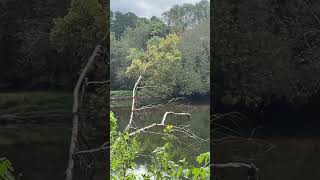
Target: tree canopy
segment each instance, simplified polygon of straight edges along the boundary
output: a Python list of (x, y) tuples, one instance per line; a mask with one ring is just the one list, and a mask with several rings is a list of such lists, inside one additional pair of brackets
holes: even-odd
[[(149, 18), (137, 17), (132, 14), (118, 12), (111, 14), (118, 14), (118, 17), (129, 17), (121, 21), (116, 18), (112, 19), (111, 28), (111, 76), (116, 78), (112, 80), (112, 88), (117, 89), (130, 88), (137, 77), (143, 73), (146, 86), (157, 86), (161, 85), (162, 88), (158, 88), (156, 93), (163, 92), (172, 95), (179, 95), (208, 94), (209, 90), (209, 69), (210, 65), (209, 60), (209, 1), (202, 1), (195, 4), (190, 4), (176, 5), (164, 13), (162, 17), (154, 17)], [(126, 22), (132, 22), (133, 16), (136, 24), (131, 24)]]

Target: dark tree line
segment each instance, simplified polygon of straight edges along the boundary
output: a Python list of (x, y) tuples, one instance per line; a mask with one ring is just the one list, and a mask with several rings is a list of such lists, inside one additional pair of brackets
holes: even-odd
[(74, 85), (84, 61), (88, 58), (95, 45), (99, 43), (103, 45), (107, 44), (108, 40), (109, 23), (108, 18), (109, 6), (106, 0), (92, 0), (88, 1), (78, 0), (67, 1), (63, 0), (46, 0), (42, 1), (28, 0), (6, 0), (0, 2), (0, 22), (0, 90), (4, 91), (9, 90), (46, 90), (50, 89), (55, 90), (71, 90)]
[(19, 89), (34, 89), (52, 87), (67, 86), (75, 76), (70, 73), (76, 74), (77, 70), (72, 67), (72, 64), (66, 63), (62, 60), (67, 58), (59, 54), (50, 46), (49, 35), (50, 30), (53, 24), (52, 21), (55, 17), (64, 15), (67, 11), (67, 5), (65, 0), (55, 1), (50, 0), (38, 1), (29, 0), (25, 1), (19, 0), (8, 1), (0, 1), (1, 20), (0, 21), (0, 49), (0, 90)]
[(296, 106), (303, 105), (311, 101), (315, 97), (319, 97), (320, 84), (319, 37), (319, 32), (320, 24), (319, 17), (320, 1), (286, 0), (272, 0), (274, 1), (263, 0), (258, 2), (252, 0), (244, 2), (229, 0), (225, 1), (218, 1), (213, 4), (211, 31), (212, 44), (211, 51), (213, 67), (213, 100), (217, 108), (221, 103), (235, 106), (258, 107), (267, 106), (275, 102), (281, 101)]

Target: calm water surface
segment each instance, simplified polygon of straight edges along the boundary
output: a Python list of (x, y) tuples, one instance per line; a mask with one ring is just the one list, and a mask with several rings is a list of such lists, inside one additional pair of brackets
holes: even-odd
[[(259, 180), (320, 180), (320, 137), (316, 136), (302, 138), (294, 137), (273, 136), (275, 137), (262, 139), (275, 146), (270, 150), (268, 145), (259, 140), (255, 141), (251, 141), (246, 139), (221, 142), (212, 147), (214, 152), (212, 158), (216, 163), (233, 162), (239, 162), (254, 163), (260, 169), (259, 174)], [(45, 133), (40, 131), (35, 134), (35, 130), (28, 128), (23, 129), (20, 127), (14, 128), (10, 128), (10, 132), (17, 132), (16, 134), (8, 132), (8, 128), (0, 127), (0, 157), (6, 157), (12, 161), (16, 174), (20, 173), (24, 174), (22, 180), (54, 180), (63, 179), (67, 162), (70, 134), (70, 127), (46, 127), (45, 136), (42, 135)], [(177, 112), (190, 112), (192, 116), (190, 122), (184, 118), (170, 116), (167, 121), (176, 125), (189, 125), (196, 135), (204, 139), (209, 138), (209, 105), (197, 105), (187, 106), (167, 107), (152, 111), (139, 115), (139, 121), (135, 124), (140, 127), (156, 122), (160, 122), (164, 112), (169, 110)], [(181, 142), (175, 141), (173, 151), (178, 159), (185, 157), (191, 162), (194, 162), (194, 158), (199, 154), (209, 150), (209, 143), (203, 142), (197, 142), (191, 138), (184, 138), (182, 135)], [(220, 180), (247, 180), (247, 169), (231, 169), (215, 170), (214, 173)], [(159, 135), (145, 133), (141, 135), (140, 138), (144, 150), (143, 154), (149, 154), (156, 147), (164, 144)], [(122, 129), (127, 125), (130, 111), (129, 107), (121, 107), (116, 108), (112, 108), (117, 117), (120, 129)], [(136, 173), (143, 173), (148, 165), (149, 161), (148, 157), (142, 156), (138, 158)], [(102, 168), (94, 179), (107, 179)], [(27, 141), (31, 137), (40, 140), (36, 143)], [(20, 139), (20, 142), (9, 142), (8, 140)], [(53, 140), (52, 137), (60, 136)]]

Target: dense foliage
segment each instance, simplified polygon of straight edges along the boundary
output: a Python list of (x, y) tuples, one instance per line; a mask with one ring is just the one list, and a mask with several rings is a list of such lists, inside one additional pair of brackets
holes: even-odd
[(41, 1), (27, 0), (12, 0), (8, 1), (0, 1), (0, 32), (0, 90), (43, 90), (52, 89), (67, 90), (73, 88), (75, 80), (77, 79), (79, 70), (82, 64), (82, 60), (87, 59), (88, 53), (92, 53), (91, 52), (96, 43), (105, 44), (109, 42), (109, 7), (106, 0), (88, 0), (90, 1), (76, 0), (69, 1), (61, 0), (45, 0)]
[(129, 55), (127, 58), (133, 63), (128, 67), (126, 72), (130, 77), (134, 77), (136, 80), (141, 74), (146, 80), (144, 86), (156, 86), (161, 84), (161, 87), (157, 87), (158, 91), (161, 91), (166, 94), (176, 92), (180, 82), (179, 77), (181, 69), (181, 53), (178, 49), (177, 46), (179, 39), (175, 34), (170, 34), (165, 38), (154, 37), (148, 41), (147, 47), (147, 51), (140, 51), (136, 49), (130, 49)]
[(12, 173), (14, 170), (11, 163), (8, 159), (4, 158), (0, 158), (0, 180), (15, 180), (15, 178), (12, 174)]
[(152, 17), (150, 19), (138, 17), (131, 13), (114, 12), (111, 21), (111, 83), (113, 90), (124, 89), (131, 88), (133, 83), (139, 75), (144, 75), (144, 84), (147, 86), (161, 85), (155, 93), (164, 93), (168, 95), (190, 95), (199, 94), (204, 95), (209, 93), (209, 69), (210, 65), (209, 60), (209, 2), (205, 0), (195, 4), (190, 4), (176, 5), (166, 12), (164, 12), (162, 18)]
[(208, 152), (199, 155), (196, 159), (198, 166), (194, 167), (187, 162), (185, 158), (176, 162), (173, 159), (171, 151), (173, 145), (170, 142), (170, 133), (173, 125), (169, 125), (163, 130), (166, 135), (164, 138), (166, 142), (163, 146), (155, 148), (151, 155), (151, 162), (148, 166), (148, 169), (141, 177), (134, 173), (134, 169), (136, 168), (135, 160), (138, 156), (141, 151), (141, 147), (140, 142), (136, 139), (139, 137), (129, 137), (128, 132), (119, 132), (117, 128), (117, 121), (113, 112), (110, 112), (110, 131), (111, 153), (111, 179), (132, 180), (141, 179), (150, 180), (151, 178), (160, 179), (170, 179), (174, 180), (183, 179), (187, 179), (191, 178), (195, 180), (200, 180), (209, 179), (210, 175), (210, 169), (208, 165), (210, 160), (210, 153)]
[(320, 85), (319, 72), (320, 74), (319, 57), (319, 9), (320, 5), (319, 1), (306, 1), (296, 0), (290, 1), (284, 0), (270, 1), (264, 0), (257, 2), (252, 0), (244, 2), (228, 0), (226, 1), (217, 1), (214, 5), (214, 13), (212, 16), (212, 48), (214, 93), (216, 98), (214, 100), (234, 105), (239, 104), (254, 107), (262, 104), (267, 105), (277, 100), (286, 101), (296, 105), (300, 105), (310, 101), (313, 96), (319, 96)]
[(98, 0), (72, 0), (68, 13), (66, 16), (54, 19), (54, 26), (50, 33), (50, 39), (54, 46), (60, 51), (66, 50), (73, 51), (73, 54), (77, 55), (81, 57), (85, 57), (89, 55), (93, 48), (98, 44), (106, 44), (108, 32), (108, 10), (105, 3), (103, 3)]
[(39, 1), (27, 0), (23, 1), (19, 0), (15, 0), (11, 1), (1, 1), (0, 4), (0, 59), (0, 90), (21, 89), (37, 89), (54, 88), (69, 87), (68, 83), (75, 78), (75, 69), (72, 68), (72, 64), (68, 64), (63, 61), (63, 59), (69, 59), (69, 57), (63, 57), (59, 54), (50, 46), (49, 35), (50, 30), (52, 27), (52, 19), (67, 13), (67, 5), (65, 0), (47, 0)]

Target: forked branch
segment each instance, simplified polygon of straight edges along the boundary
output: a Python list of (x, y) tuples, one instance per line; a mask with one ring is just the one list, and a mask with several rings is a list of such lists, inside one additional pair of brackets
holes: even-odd
[(142, 77), (141, 74), (135, 84), (134, 89), (133, 87), (132, 102), (131, 113), (128, 125), (127, 124), (126, 130), (129, 130), (131, 127), (133, 120), (135, 106), (136, 98), (136, 94), (138, 85)]

